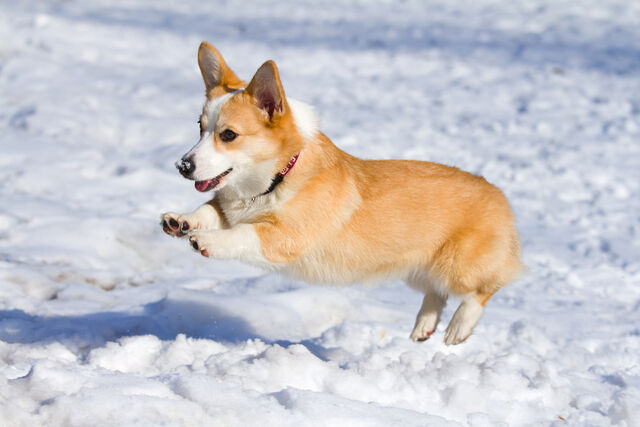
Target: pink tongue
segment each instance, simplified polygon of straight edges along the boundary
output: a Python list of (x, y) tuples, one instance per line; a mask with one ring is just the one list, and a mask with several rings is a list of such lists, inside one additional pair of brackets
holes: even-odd
[(200, 181), (196, 181), (195, 183), (195, 189), (201, 192), (206, 191), (206, 190), (209, 186), (213, 180), (214, 179), (209, 179), (208, 180)]

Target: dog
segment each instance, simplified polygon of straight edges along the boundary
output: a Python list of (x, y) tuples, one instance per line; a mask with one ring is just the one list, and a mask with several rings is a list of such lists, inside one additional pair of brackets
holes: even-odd
[(204, 256), (220, 259), (234, 259), (294, 276), (308, 282), (338, 284), (400, 279), (425, 295), (410, 337), (415, 341), (424, 341), (434, 333), (449, 294), (462, 299), (446, 330), (444, 341), (448, 345), (461, 343), (469, 337), (482, 314), (486, 303), (495, 292), (516, 278), (522, 269), (520, 245), (513, 214), (503, 193), (483, 178), (446, 165), (416, 160), (362, 160), (340, 150), (318, 128), (316, 114), (310, 106), (286, 97), (276, 64), (272, 61), (264, 62), (247, 85), (232, 71), (216, 48), (204, 41), (198, 50), (198, 62), (206, 90), (206, 101), (199, 119), (200, 141), (175, 164), (185, 178), (195, 181), (195, 190), (212, 193), (212, 199), (191, 213), (181, 214), (169, 212), (162, 216), (161, 225), (167, 234), (179, 237), (187, 236), (194, 249)]

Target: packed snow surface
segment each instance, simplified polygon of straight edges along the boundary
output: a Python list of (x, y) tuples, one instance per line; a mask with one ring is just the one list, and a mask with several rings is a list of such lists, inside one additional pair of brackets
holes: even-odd
[[(282, 1), (0, 1), (0, 426), (133, 426), (252, 426), (640, 425), (640, 3), (630, 1), (377, 1), (287, 3)], [(321, 116), (321, 129), (340, 147), (359, 157), (436, 160), (482, 175), (503, 189), (516, 212), (528, 273), (493, 298), (472, 337), (460, 346), (443, 345), (443, 329), (457, 306), (451, 301), (434, 336), (423, 344), (408, 339), (422, 296), (400, 283), (389, 282), (375, 288), (312, 286), (238, 263), (206, 260), (185, 243), (161, 232), (158, 216), (165, 211), (189, 211), (206, 200), (172, 165), (196, 141), (204, 88), (196, 62), (197, 47), (203, 39), (216, 45), (239, 75), (246, 79), (268, 58), (277, 61), (287, 95), (314, 105)]]

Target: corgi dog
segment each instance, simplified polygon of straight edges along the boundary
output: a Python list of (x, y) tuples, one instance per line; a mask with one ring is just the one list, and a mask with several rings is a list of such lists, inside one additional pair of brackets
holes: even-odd
[(315, 283), (346, 284), (399, 278), (425, 295), (410, 337), (416, 341), (425, 341), (434, 332), (449, 294), (462, 299), (446, 330), (444, 340), (447, 345), (465, 342), (482, 315), (486, 303), (494, 293), (514, 279), (522, 269), (519, 239), (514, 224), (514, 216), (503, 193), (483, 178), (442, 164), (409, 160), (362, 160), (340, 150), (318, 129), (316, 115), (310, 106), (286, 97), (276, 64), (272, 61), (264, 62), (247, 85), (231, 70), (219, 52), (206, 41), (199, 46), (198, 61), (206, 89), (206, 99), (200, 118), (200, 140), (175, 165), (184, 178), (194, 181), (196, 191), (211, 193), (212, 199), (191, 213), (181, 214), (169, 212), (162, 216), (161, 225), (167, 234), (188, 239), (193, 248), (205, 257), (239, 260)]

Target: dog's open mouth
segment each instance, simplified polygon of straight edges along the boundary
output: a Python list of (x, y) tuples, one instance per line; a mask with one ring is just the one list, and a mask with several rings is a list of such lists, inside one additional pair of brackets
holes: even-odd
[(234, 168), (230, 168), (216, 177), (201, 181), (195, 181), (195, 187), (197, 191), (204, 192), (210, 191), (214, 189), (219, 186), (225, 176), (229, 174)]

